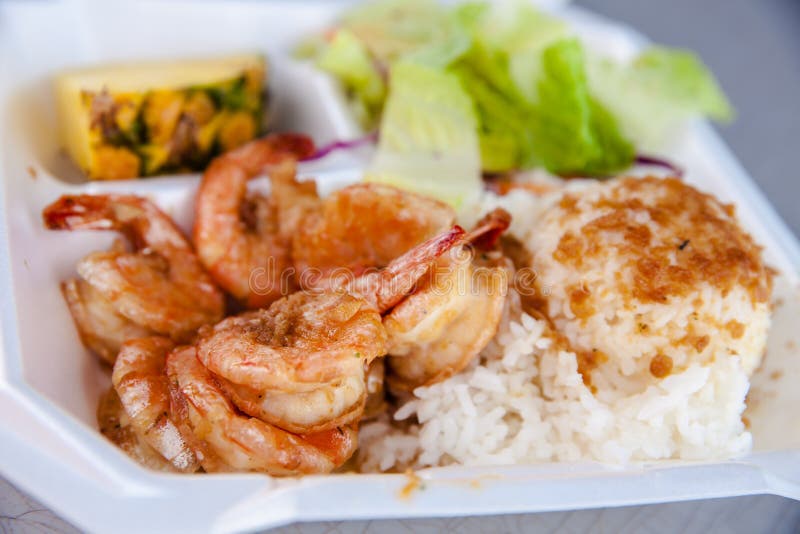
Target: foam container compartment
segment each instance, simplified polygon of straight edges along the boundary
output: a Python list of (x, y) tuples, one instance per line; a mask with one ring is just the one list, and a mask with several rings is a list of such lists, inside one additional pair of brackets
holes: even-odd
[[(737, 205), (741, 222), (765, 248), (768, 262), (782, 273), (777, 286), (774, 322), (766, 363), (753, 380), (753, 402), (747, 414), (756, 445), (750, 456), (723, 462), (661, 462), (623, 466), (557, 463), (487, 468), (446, 467), (419, 471), (426, 489), (400, 497), (409, 477), (400, 474), (307, 476), (299, 479), (276, 479), (257, 474), (175, 475), (150, 472), (138, 466), (99, 434), (95, 420), (96, 400), (110, 380), (97, 361), (82, 347), (59, 290), (59, 281), (73, 275), (76, 261), (89, 252), (109, 245), (114, 236), (101, 232), (46, 232), (41, 223), (41, 208), (64, 193), (132, 192), (149, 196), (188, 230), (197, 175), (102, 183), (85, 183), (59, 151), (50, 77), (59, 70), (88, 63), (145, 58), (193, 56), (245, 50), (261, 50), (270, 57), (275, 127), (310, 133), (319, 144), (359, 134), (334, 83), (310, 67), (287, 58), (294, 41), (325, 26), (341, 8), (340, 2), (203, 2), (146, 0), (135, 2), (0, 2), (0, 201), (0, 313), (2, 320), (0, 365), (0, 470), (4, 476), (76, 525), (90, 531), (234, 531), (260, 529), (292, 521), (465, 515), (574, 509), (765, 493), (800, 499), (800, 345), (798, 341), (800, 246), (713, 130), (703, 123), (690, 125), (668, 155), (688, 170), (686, 180)], [(622, 58), (632, 54), (647, 41), (636, 32), (575, 7), (560, 11), (590, 45)], [(363, 152), (343, 152), (301, 167), (301, 174), (316, 177), (323, 192), (359, 179), (365, 160)]]

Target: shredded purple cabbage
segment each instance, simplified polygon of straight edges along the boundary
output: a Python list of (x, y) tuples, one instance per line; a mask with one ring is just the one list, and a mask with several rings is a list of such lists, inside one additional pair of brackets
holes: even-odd
[(665, 159), (640, 154), (635, 157), (635, 163), (641, 165), (647, 165), (660, 167), (668, 170), (677, 177), (683, 177), (684, 173), (684, 169)]
[(323, 158), (333, 152), (339, 150), (346, 150), (355, 148), (367, 144), (375, 143), (378, 138), (378, 132), (374, 131), (362, 137), (350, 140), (342, 141), (334, 141), (317, 149), (312, 155), (302, 160), (304, 162), (317, 160)]

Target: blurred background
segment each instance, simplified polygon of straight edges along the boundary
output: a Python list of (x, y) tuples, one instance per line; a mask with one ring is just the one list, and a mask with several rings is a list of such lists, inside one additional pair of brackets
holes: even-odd
[(800, 156), (800, 0), (575, 0), (577, 4), (617, 20), (626, 22), (658, 43), (692, 49), (699, 54), (714, 73), (737, 111), (737, 118), (731, 125), (716, 127), (739, 160), (765, 193), (795, 234), (800, 237), (800, 166), (797, 161)]

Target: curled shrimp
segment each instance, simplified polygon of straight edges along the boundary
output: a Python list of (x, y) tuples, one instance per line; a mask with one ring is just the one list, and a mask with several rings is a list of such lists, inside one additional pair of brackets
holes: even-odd
[(108, 391), (101, 396), (98, 404), (97, 413), (98, 426), (101, 433), (124, 452), (139, 464), (154, 470), (171, 472), (175, 470), (173, 464), (168, 461), (157, 451), (150, 446), (133, 428), (127, 414), (123, 408), (118, 395), (112, 386)]
[(131, 321), (117, 312), (111, 302), (84, 280), (75, 278), (66, 281), (61, 284), (62, 293), (67, 304), (83, 344), (103, 360), (113, 365), (123, 342), (130, 339), (152, 335), (152, 331)]
[(167, 355), (167, 371), (175, 381), (186, 402), (189, 420), (196, 437), (206, 443), (230, 469), (241, 471), (256, 471), (281, 476), (329, 472), (341, 465), (352, 455), (357, 446), (357, 434), (354, 427), (335, 428), (326, 432), (308, 435), (296, 435), (252, 417), (240, 414), (227, 398), (213, 376), (200, 362), (193, 347), (182, 347)]
[[(280, 227), (279, 212), (272, 197), (247, 192), (248, 181), (262, 174), (270, 165), (276, 173), (294, 174), (293, 160), (313, 154), (314, 144), (308, 137), (294, 134), (277, 134), (258, 139), (213, 160), (203, 176), (196, 199), (196, 216), (193, 232), (199, 258), (217, 283), (249, 309), (263, 307), (283, 295), (287, 281), (281, 281), (281, 276), (291, 265), (289, 243)], [(258, 273), (259, 279), (252, 280), (254, 273)]]
[(199, 467), (199, 461), (188, 439), (181, 431), (181, 425), (173, 418), (172, 397), (170, 390), (170, 383), (165, 371), (165, 358), (167, 353), (175, 347), (171, 340), (163, 337), (154, 336), (126, 341), (122, 346), (113, 368), (112, 383), (135, 432), (140, 436), (178, 471), (185, 472), (195, 472)]
[(507, 293), (509, 262), (498, 251), (486, 251), (473, 255), (474, 249), (491, 248), (510, 223), (510, 216), (504, 210), (497, 210), (486, 217), (475, 230), (466, 236), (464, 242), (473, 244), (470, 248), (463, 247), (460, 254), (444, 255), (417, 289), (387, 314), (383, 321), (389, 340), (387, 364), (389, 370), (388, 383), (394, 391), (410, 391), (417, 387), (441, 381), (464, 369), (488, 343), (495, 334), (502, 316), (503, 304)]
[(242, 411), (278, 427), (297, 433), (318, 432), (356, 421), (363, 409), (365, 397), (364, 368), (372, 360), (386, 353), (386, 336), (379, 313), (362, 299), (348, 293), (330, 291), (319, 295), (299, 292), (277, 301), (269, 308), (224, 320), (208, 332), (201, 332), (198, 349), (202, 362), (218, 375), (231, 399)]
[(385, 337), (378, 312), (363, 299), (343, 291), (328, 291), (320, 294), (297, 292), (274, 303), (268, 308), (230, 317), (211, 327), (200, 330), (198, 346), (200, 360), (213, 372), (231, 382), (259, 390), (297, 392), (310, 391), (322, 385), (333, 383), (342, 376), (363, 370), (364, 361), (370, 361), (384, 353)]
[(431, 265), (463, 236), (463, 230), (455, 227), (406, 253), (381, 271), (368, 273), (349, 282), (318, 292), (298, 292), (275, 302), (268, 308), (229, 318), (214, 326), (201, 330), (198, 342), (198, 357), (206, 367), (221, 379), (238, 387), (228, 386), (232, 399), (242, 411), (281, 427), (297, 432), (317, 432), (357, 420), (363, 412), (366, 395), (365, 371), (373, 360), (386, 354), (386, 333), (380, 315), (401, 300)]
[(357, 420), (364, 409), (366, 397), (365, 383), (358, 374), (343, 377), (330, 385), (325, 385), (306, 392), (264, 392), (245, 386), (236, 385), (217, 376), (218, 382), (223, 390), (243, 412), (294, 433), (311, 433), (342, 426)]
[(65, 195), (43, 210), (44, 223), (49, 229), (84, 230), (115, 230), (126, 236), (135, 250), (128, 252), (117, 248), (104, 252), (93, 252), (77, 263), (78, 274), (113, 307), (116, 313), (155, 333), (166, 335), (176, 340), (188, 339), (202, 325), (218, 321), (223, 316), (224, 306), (223, 295), (204, 270), (186, 239), (170, 218), (147, 199), (130, 195)]
[(309, 270), (318, 270), (324, 275), (333, 270), (345, 269), (356, 274), (370, 268), (381, 268), (415, 246), (452, 227), (455, 217), (453, 209), (440, 201), (386, 185), (371, 183), (359, 183), (338, 190), (323, 200), (318, 209), (308, 213), (304, 224), (297, 227), (292, 238), (292, 255), (296, 271), (301, 274)]

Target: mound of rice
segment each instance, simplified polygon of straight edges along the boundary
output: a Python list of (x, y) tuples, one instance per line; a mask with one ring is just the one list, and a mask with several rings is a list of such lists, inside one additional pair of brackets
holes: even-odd
[(572, 185), (565, 191), (540, 196), (517, 191), (502, 197), (486, 195), (483, 212), (501, 204), (516, 217), (510, 232), (532, 252), (536, 279), (536, 306), (511, 291), (499, 333), (467, 370), (443, 382), (418, 389), (391, 416), (362, 426), (359, 460), (362, 471), (381, 471), (451, 464), (490, 465), (547, 461), (596, 460), (613, 463), (675, 458), (698, 459), (739, 456), (751, 448), (751, 438), (741, 420), (749, 376), (763, 355), (769, 323), (770, 276), (752, 239), (738, 227), (731, 209), (675, 179), (632, 178)]
[(542, 216), (525, 241), (533, 254), (539, 292), (546, 295), (548, 316), (577, 352), (599, 390), (609, 387), (638, 389), (645, 375), (665, 376), (692, 363), (704, 363), (736, 354), (748, 375), (757, 367), (765, 347), (769, 321), (770, 276), (760, 257), (760, 248), (737, 225), (732, 208), (674, 178), (626, 178), (592, 185), (579, 193), (566, 194)]

